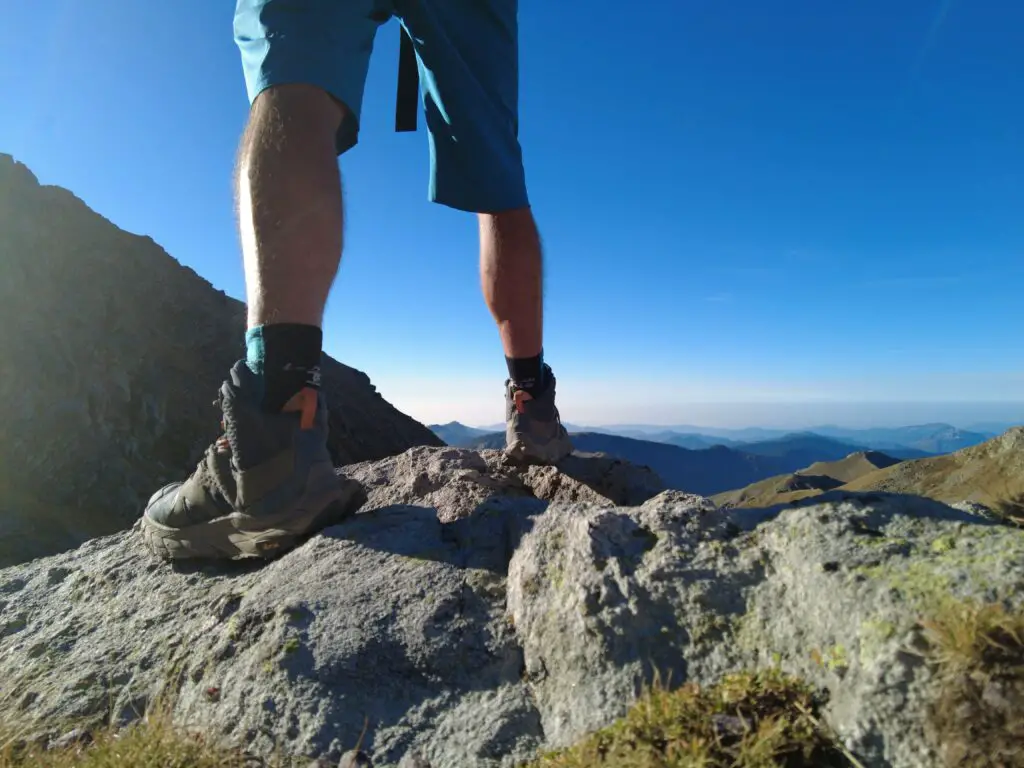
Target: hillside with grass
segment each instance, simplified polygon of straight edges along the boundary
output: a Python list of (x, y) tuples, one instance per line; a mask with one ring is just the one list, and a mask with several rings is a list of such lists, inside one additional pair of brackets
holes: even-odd
[(1005, 519), (1024, 522), (1024, 427), (1014, 427), (997, 437), (946, 455), (899, 462), (885, 454), (874, 452), (853, 455), (839, 462), (818, 463), (791, 475), (781, 475), (735, 490), (714, 495), (713, 500), (722, 507), (767, 507), (810, 499), (828, 493), (882, 492), (919, 496), (950, 504), (968, 503), (980, 510), (988, 510)]
[(898, 464), (900, 460), (876, 451), (852, 453), (841, 460), (816, 462), (805, 468), (794, 473), (775, 476), (739, 489), (714, 495), (712, 499), (721, 507), (765, 507), (800, 500), (839, 488), (852, 481), (878, 470)]
[(946, 455), (901, 463), (863, 475), (843, 486), (843, 490), (856, 491), (878, 491), (923, 496), (947, 503), (966, 501), (982, 505), (1002, 514), (1024, 521), (1024, 427), (1016, 427), (993, 439)]

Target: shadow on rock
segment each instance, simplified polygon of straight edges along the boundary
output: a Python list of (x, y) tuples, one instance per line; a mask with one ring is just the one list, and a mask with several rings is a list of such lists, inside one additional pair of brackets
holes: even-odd
[(503, 576), (520, 539), (532, 527), (532, 518), (547, 509), (547, 501), (529, 497), (511, 497), (494, 494), (477, 505), (469, 515), (447, 523), (440, 522), (437, 508), (407, 504), (397, 504), (362, 513), (347, 521), (324, 530), (321, 534), (327, 538), (347, 541), (383, 553), (419, 560), (443, 563), (459, 568), (483, 569)]

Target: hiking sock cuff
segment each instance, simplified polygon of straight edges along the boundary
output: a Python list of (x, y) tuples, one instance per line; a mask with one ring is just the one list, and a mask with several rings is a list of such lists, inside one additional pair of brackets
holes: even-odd
[(264, 408), (271, 411), (279, 411), (292, 396), (305, 387), (319, 389), (321, 384), (322, 330), (318, 327), (310, 325), (281, 323), (255, 326), (246, 332), (246, 362), (249, 368), (264, 381), (264, 391), (262, 399)]
[(535, 397), (544, 391), (546, 385), (543, 361), (543, 350), (537, 356), (526, 358), (512, 358), (505, 356), (510, 379), (514, 382), (516, 388), (523, 390)]

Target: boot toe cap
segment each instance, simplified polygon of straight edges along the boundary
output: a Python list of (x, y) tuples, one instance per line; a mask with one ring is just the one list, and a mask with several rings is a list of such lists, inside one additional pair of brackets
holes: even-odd
[(144, 515), (153, 522), (167, 526), (173, 526), (178, 498), (178, 492), (184, 483), (176, 482), (166, 485), (154, 493), (150, 498), (145, 508)]

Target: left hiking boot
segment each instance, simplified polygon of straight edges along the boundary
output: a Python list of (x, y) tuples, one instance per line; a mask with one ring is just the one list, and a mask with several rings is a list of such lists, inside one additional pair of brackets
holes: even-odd
[(357, 484), (344, 482), (336, 474), (327, 447), (327, 410), (324, 395), (311, 387), (301, 390), (277, 414), (261, 408), (261, 383), (242, 360), (234, 365), (219, 394), (224, 434), (211, 445), (189, 479), (165, 486), (150, 498), (141, 521), (142, 536), (151, 551), (167, 559), (201, 558), (230, 559), (242, 556), (272, 557), (293, 548), (301, 538), (343, 517), (354, 500)]
[(524, 463), (555, 464), (572, 452), (573, 448), (567, 432), (561, 423), (559, 413), (555, 403), (555, 378), (549, 366), (543, 365), (544, 390), (535, 396), (523, 389), (518, 388), (511, 379), (506, 380), (506, 456), (517, 462)]

